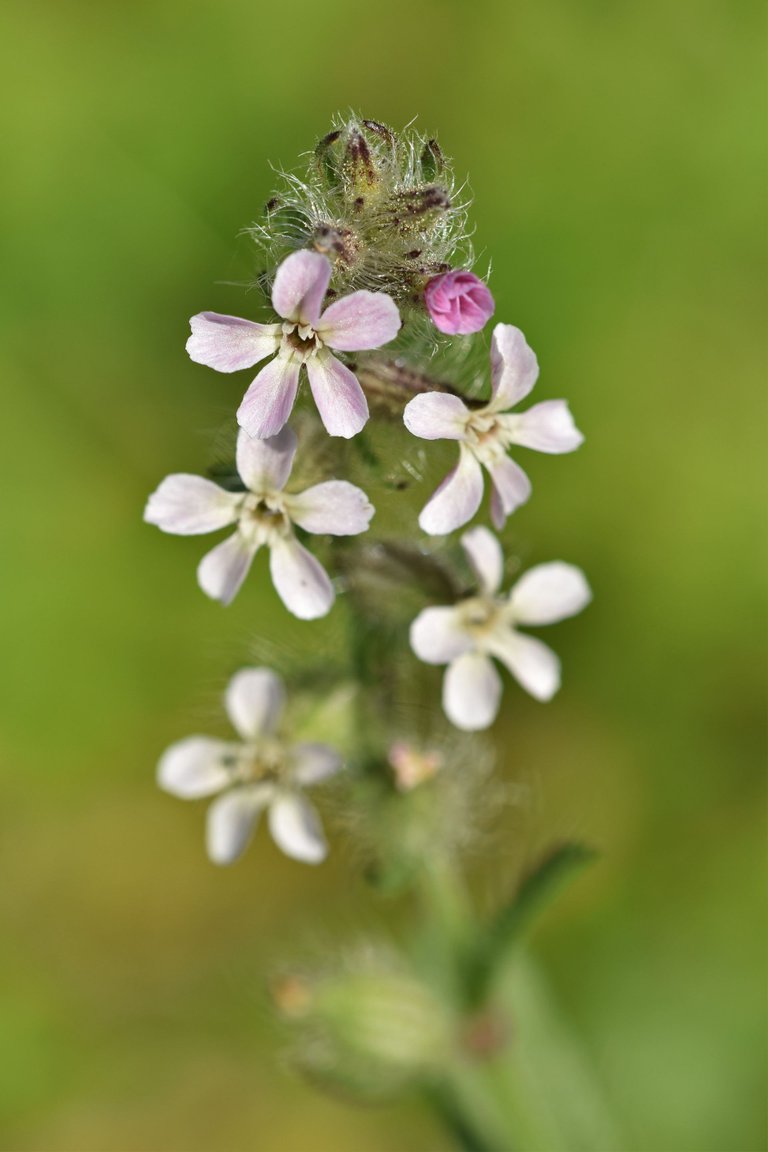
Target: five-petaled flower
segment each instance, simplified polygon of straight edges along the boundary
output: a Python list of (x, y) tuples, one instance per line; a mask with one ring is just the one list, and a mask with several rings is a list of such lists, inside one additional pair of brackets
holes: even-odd
[(368, 404), (355, 374), (328, 350), (347, 352), (375, 349), (393, 340), (401, 325), (396, 303), (386, 294), (361, 290), (337, 300), (320, 313), (332, 271), (330, 261), (319, 253), (302, 250), (290, 254), (277, 270), (272, 291), (272, 304), (284, 323), (263, 324), (207, 311), (191, 318), (192, 333), (185, 347), (193, 360), (227, 373), (251, 367), (272, 354), (278, 353), (254, 378), (237, 412), (238, 423), (254, 438), (269, 438), (280, 432), (289, 417), (296, 397), (301, 367), (305, 365), (318, 411), (329, 434), (349, 438), (359, 433), (368, 419)]
[(424, 393), (411, 400), (404, 410), (404, 422), (411, 433), (425, 439), (452, 439), (459, 442), (459, 463), (437, 489), (420, 514), (419, 523), (424, 532), (434, 535), (447, 534), (470, 521), (479, 508), (483, 493), (482, 465), (489, 471), (492, 483), (491, 514), (494, 526), (500, 531), (511, 513), (529, 498), (531, 486), (526, 473), (506, 454), (509, 446), (514, 444), (553, 454), (573, 452), (584, 440), (575, 425), (565, 400), (545, 401), (520, 414), (506, 411), (530, 393), (538, 376), (537, 360), (520, 330), (510, 325), (498, 324), (493, 331), (491, 355), (491, 400), (482, 406), (470, 408), (458, 396), (436, 392)]
[(460, 540), (480, 586), (478, 594), (449, 607), (428, 607), (411, 624), (410, 643), (417, 657), (430, 664), (448, 664), (443, 683), (443, 708), (453, 724), (464, 730), (486, 729), (496, 718), (503, 684), (490, 657), (500, 660), (526, 690), (538, 700), (549, 700), (560, 686), (560, 664), (556, 655), (543, 642), (517, 631), (517, 625), (545, 625), (565, 619), (581, 611), (592, 597), (582, 570), (559, 561), (533, 567), (520, 578), (506, 598), (498, 595), (503, 573), (503, 555), (497, 539), (487, 528), (479, 527), (465, 533)]
[(473, 273), (465, 270), (452, 270), (432, 278), (427, 284), (425, 290), (425, 302), (432, 321), (440, 331), (449, 334), (472, 334), (481, 330), (494, 313), (495, 303), (492, 295), (486, 284)]
[(230, 493), (204, 477), (185, 474), (169, 475), (149, 498), (143, 518), (168, 533), (183, 535), (203, 534), (237, 523), (237, 531), (205, 555), (198, 568), (198, 581), (205, 594), (226, 604), (236, 595), (260, 546), (267, 545), (270, 550), (270, 571), (275, 588), (286, 607), (300, 619), (314, 619), (326, 615), (334, 601), (334, 589), (324, 568), (295, 537), (293, 524), (312, 534), (355, 535), (365, 531), (375, 510), (362, 490), (346, 481), (333, 480), (318, 484), (294, 495), (283, 490), (291, 471), (297, 443), (293, 430), (286, 426), (279, 434), (263, 440), (253, 439), (242, 429), (238, 433), (236, 455), (237, 470), (248, 491)]
[(218, 795), (207, 813), (206, 840), (209, 858), (217, 864), (231, 864), (244, 852), (252, 836), (260, 813), (267, 808), (271, 837), (284, 853), (300, 861), (315, 864), (326, 858), (327, 846), (316, 810), (301, 794), (302, 789), (330, 778), (342, 767), (341, 756), (331, 747), (321, 743), (288, 743), (278, 734), (285, 696), (282, 680), (268, 668), (248, 668), (236, 673), (227, 687), (224, 707), (241, 740), (228, 742), (205, 736), (191, 736), (172, 745), (163, 755), (158, 766), (158, 784), (166, 791), (185, 800)]

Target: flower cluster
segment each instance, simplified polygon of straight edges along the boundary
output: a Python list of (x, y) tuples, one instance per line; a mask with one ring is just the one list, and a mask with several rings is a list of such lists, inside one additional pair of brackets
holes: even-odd
[[(445, 161), (434, 139), (405, 151), (390, 130), (370, 120), (332, 131), (317, 147), (314, 194), (290, 208), (305, 215), (297, 246), (275, 267), (269, 294), (273, 317), (264, 322), (206, 311), (192, 317), (187, 350), (192, 360), (224, 374), (261, 366), (237, 409), (236, 490), (184, 472), (167, 476), (148, 500), (144, 519), (169, 534), (190, 535), (235, 529), (202, 558), (196, 575), (206, 595), (228, 605), (239, 590), (260, 547), (267, 547), (272, 584), (286, 608), (303, 621), (325, 616), (334, 604), (335, 590), (329, 573), (301, 540), (306, 536), (354, 536), (368, 531), (374, 509), (364, 490), (345, 479), (330, 478), (297, 492), (290, 486), (294, 461), (304, 448), (290, 421), (304, 373), (327, 436), (350, 440), (360, 435), (371, 415), (362, 382), (376, 371), (405, 374), (412, 392), (399, 428), (423, 440), (457, 441), (459, 462), (423, 507), (417, 523), (428, 536), (446, 536), (473, 520), (483, 503), (483, 468), (491, 479), (490, 518), (497, 531), (532, 492), (529, 479), (508, 453), (512, 445), (547, 453), (570, 453), (583, 442), (564, 400), (546, 400), (521, 413), (510, 411), (531, 392), (538, 375), (538, 362), (519, 328), (499, 322), (491, 335), (490, 396), (480, 403), (470, 398), (471, 380), (449, 388), (420, 375), (421, 365), (406, 365), (399, 335), (426, 321), (440, 338), (465, 340), (481, 332), (496, 308), (490, 289), (467, 266), (467, 249), (454, 246), (459, 266), (447, 262), (456, 216), (445, 174)], [(456, 603), (425, 607), (410, 624), (410, 648), (422, 662), (447, 665), (443, 687), (443, 711), (452, 725), (469, 732), (487, 728), (497, 716), (503, 684), (492, 660), (498, 660), (533, 697), (549, 701), (560, 684), (559, 662), (549, 648), (517, 627), (550, 624), (581, 611), (591, 597), (581, 570), (560, 562), (535, 566), (502, 598), (503, 557), (500, 542), (482, 525), (460, 538), (479, 587)], [(287, 854), (310, 863), (322, 859), (326, 849), (318, 819), (300, 790), (338, 771), (342, 758), (323, 744), (287, 746), (277, 735), (283, 697), (282, 682), (267, 669), (249, 669), (235, 676), (226, 693), (226, 708), (242, 742), (231, 744), (196, 735), (169, 748), (159, 765), (160, 786), (182, 798), (220, 794), (208, 813), (208, 851), (213, 860), (226, 864), (241, 855), (262, 809), (268, 809), (271, 835)], [(406, 792), (438, 771), (439, 761), (388, 732), (389, 763), (399, 791)], [(265, 235), (282, 210), (276, 203), (261, 230)]]

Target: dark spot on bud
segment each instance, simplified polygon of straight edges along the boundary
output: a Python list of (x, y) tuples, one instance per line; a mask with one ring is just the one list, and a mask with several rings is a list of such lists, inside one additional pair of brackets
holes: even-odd
[(391, 129), (377, 121), (367, 119), (362, 121), (363, 125), (370, 131), (380, 136), (387, 141), (390, 145), (394, 145), (395, 141), (395, 136)]
[(365, 202), (364, 197), (358, 196), (354, 201), (354, 207), (356, 211), (360, 211), (363, 207)]
[(369, 147), (363, 136), (356, 130), (351, 134), (347, 146), (345, 160), (351, 182), (356, 183), (362, 178), (370, 184), (374, 183), (375, 173)]
[(270, 199), (266, 204), (264, 209), (265, 213), (269, 214), (275, 211), (280, 205), (280, 199), (275, 196)]
[(422, 249), (414, 249), (404, 254), (407, 259), (417, 259), (421, 255)]
[(339, 130), (335, 130), (330, 132), (317, 143), (316, 150), (318, 153), (324, 150), (337, 140), (338, 140), (341, 134)]

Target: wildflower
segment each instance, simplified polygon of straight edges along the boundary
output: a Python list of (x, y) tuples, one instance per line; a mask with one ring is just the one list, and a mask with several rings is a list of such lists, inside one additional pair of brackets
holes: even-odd
[(288, 420), (296, 397), (301, 367), (305, 365), (314, 398), (328, 434), (348, 438), (360, 432), (368, 418), (367, 402), (355, 374), (328, 350), (347, 352), (374, 349), (393, 340), (400, 326), (399, 310), (389, 295), (362, 290), (336, 300), (321, 315), (321, 306), (333, 271), (329, 259), (320, 253), (303, 250), (290, 254), (277, 269), (272, 292), (272, 304), (284, 323), (263, 324), (207, 311), (191, 318), (192, 334), (186, 346), (191, 359), (225, 373), (251, 367), (276, 352), (274, 359), (259, 371), (238, 409), (237, 420), (252, 438), (268, 438), (277, 434)]
[(492, 295), (486, 284), (471, 272), (463, 270), (453, 270), (434, 277), (426, 284), (425, 299), (427, 309), (434, 324), (442, 332), (450, 334), (469, 334), (479, 332), (494, 313), (495, 303)]
[(236, 532), (205, 555), (198, 568), (198, 581), (205, 594), (228, 605), (238, 591), (260, 546), (265, 545), (270, 549), (270, 571), (276, 591), (289, 611), (301, 619), (315, 619), (328, 613), (336, 597), (326, 570), (294, 536), (293, 524), (312, 534), (353, 535), (366, 531), (374, 511), (364, 492), (347, 481), (330, 480), (293, 495), (283, 491), (290, 474), (296, 449), (296, 435), (286, 426), (278, 435), (262, 440), (251, 439), (242, 428), (238, 435), (236, 455), (237, 470), (248, 491), (230, 493), (204, 477), (184, 474), (169, 475), (149, 498), (143, 519), (170, 533), (182, 535), (204, 534), (237, 523)]
[(530, 694), (542, 701), (550, 700), (560, 686), (560, 664), (556, 655), (541, 641), (517, 631), (517, 625), (542, 625), (556, 622), (580, 612), (591, 600), (591, 593), (581, 569), (561, 562), (545, 563), (532, 568), (519, 579), (506, 598), (498, 595), (502, 577), (503, 557), (498, 540), (487, 528), (479, 527), (464, 534), (460, 540), (481, 588), (478, 594), (449, 607), (428, 607), (411, 624), (410, 641), (414, 654), (427, 663), (448, 665), (443, 684), (443, 707), (449, 719), (459, 728), (470, 731), (486, 728), (496, 719), (503, 685), (491, 657), (498, 659)]
[(393, 743), (388, 750), (388, 759), (393, 772), (395, 785), (398, 791), (405, 793), (433, 778), (442, 767), (443, 759), (439, 752), (433, 749), (422, 751), (405, 741), (401, 740)]
[(566, 401), (560, 400), (545, 401), (520, 414), (506, 411), (530, 393), (538, 376), (537, 360), (520, 330), (510, 325), (498, 324), (493, 331), (491, 355), (491, 400), (483, 406), (471, 409), (457, 396), (437, 392), (424, 393), (411, 400), (404, 410), (404, 422), (411, 433), (425, 439), (453, 439), (459, 442), (459, 463), (437, 489), (420, 514), (419, 525), (430, 535), (446, 534), (466, 524), (477, 512), (483, 496), (482, 465), (490, 472), (492, 484), (491, 513), (494, 526), (500, 531), (511, 513), (528, 499), (532, 488), (526, 474), (506, 453), (511, 444), (556, 454), (574, 451), (584, 440), (575, 426)]
[(231, 679), (225, 694), (225, 709), (241, 740), (228, 742), (204, 736), (191, 736), (172, 745), (161, 758), (157, 775), (159, 787), (181, 799), (194, 799), (218, 795), (207, 813), (206, 842), (208, 855), (215, 864), (230, 864), (240, 857), (249, 844), (261, 812), (266, 809), (272, 838), (284, 854), (307, 863), (317, 864), (327, 856), (327, 846), (317, 812), (302, 794), (302, 789), (328, 779), (342, 768), (341, 756), (331, 747), (321, 743), (287, 743), (277, 734), (286, 698), (283, 683), (273, 671), (265, 668), (242, 669)]

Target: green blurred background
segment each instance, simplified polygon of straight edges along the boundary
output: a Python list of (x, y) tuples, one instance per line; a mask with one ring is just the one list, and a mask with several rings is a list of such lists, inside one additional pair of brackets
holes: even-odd
[(5, 401), (0, 818), (0, 1144), (18, 1152), (305, 1152), (449, 1148), (443, 1132), (414, 1104), (360, 1112), (311, 1092), (279, 1066), (262, 988), (269, 964), (371, 928), (378, 915), (340, 841), (329, 865), (314, 871), (282, 858), (263, 835), (236, 869), (216, 871), (202, 856), (202, 811), (156, 793), (153, 764), (164, 745), (193, 730), (223, 731), (217, 694), (257, 638), (287, 650), (335, 641), (335, 619), (302, 626), (283, 611), (262, 573), (227, 612), (202, 598), (193, 577), (203, 540), (169, 540), (140, 522), (144, 497), (167, 471), (197, 471), (244, 385), (191, 365), (183, 351), (189, 315), (203, 308), (243, 312), (241, 228), (256, 218), (272, 187), (268, 162), (293, 166), (339, 111), (351, 107), (400, 127), (416, 114), (472, 179), (477, 248), (491, 258), (499, 318), (522, 327), (543, 364), (539, 398), (568, 396), (588, 444), (567, 461), (525, 455), (536, 495), (514, 523), (532, 561), (561, 556), (587, 569), (597, 595), (588, 615), (552, 636), (567, 665), (564, 691), (545, 709), (510, 689), (505, 730), (510, 776), (528, 783), (493, 865), (502, 874), (555, 836), (583, 836), (603, 849), (603, 859), (546, 918), (534, 947), (637, 1152), (765, 1149), (763, 611), (761, 502), (764, 368), (764, 5), (733, 0), (499, 0), (271, 5), (235, 0), (88, 3), (6, 0), (0, 9), (3, 306), (0, 355)]

